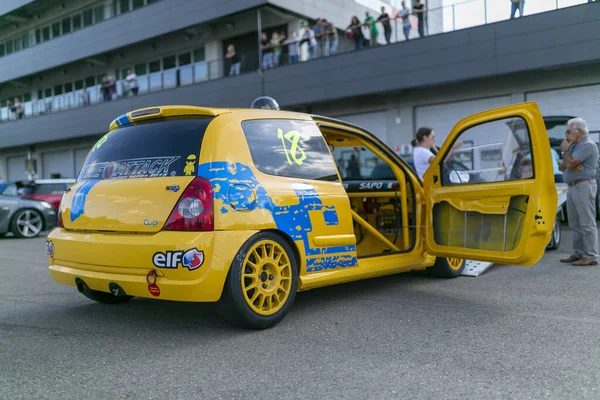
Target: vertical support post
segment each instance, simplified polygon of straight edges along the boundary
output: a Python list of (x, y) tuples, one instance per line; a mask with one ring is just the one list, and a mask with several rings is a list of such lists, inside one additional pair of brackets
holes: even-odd
[(452, 31), (455, 31), (455, 6), (453, 3), (452, 8), (452, 16), (453, 26)]
[(261, 11), (260, 7), (257, 11), (257, 29), (258, 51), (258, 60), (259, 66), (258, 71), (260, 76), (261, 82), (261, 96), (265, 96), (264, 73), (262, 69), (262, 41), (261, 37), (262, 31), (262, 20)]
[(487, 0), (484, 0), (484, 22), (486, 25), (488, 21), (487, 20)]

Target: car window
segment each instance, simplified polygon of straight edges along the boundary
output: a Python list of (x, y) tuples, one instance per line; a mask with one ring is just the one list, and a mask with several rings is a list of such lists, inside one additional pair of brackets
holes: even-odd
[(396, 178), (388, 164), (368, 149), (364, 147), (336, 146), (333, 151), (334, 156), (342, 179), (349, 180), (369, 180), (373, 179), (386, 180), (395, 180)]
[(3, 196), (16, 197), (17, 195), (17, 189), (16, 185), (12, 184), (9, 184), (3, 189), (1, 193)]
[[(531, 152), (530, 135), (525, 121), (519, 117), (514, 117), (488, 122), (468, 128), (460, 134), (458, 141), (462, 141), (463, 145), (454, 151), (444, 156), (442, 165), (442, 185), (485, 183), (532, 179), (534, 174)], [(522, 127), (518, 138), (514, 126)]]
[(325, 180), (332, 181), (339, 180), (335, 164), (320, 130), (314, 122), (310, 121), (284, 120), (250, 120), (242, 122), (242, 128), (244, 132), (254, 164), (261, 172), (272, 175), (314, 180)]
[(35, 184), (32, 188), (32, 194), (53, 194), (51, 195), (58, 194), (63, 194), (67, 187), (67, 183), (45, 183), (41, 184)]
[(101, 138), (94, 146), (90, 152), (78, 176), (78, 181), (90, 180), (148, 178), (170, 176), (195, 176), (201, 143), (206, 129), (212, 118), (202, 117), (178, 117), (157, 120), (125, 126), (111, 132)]

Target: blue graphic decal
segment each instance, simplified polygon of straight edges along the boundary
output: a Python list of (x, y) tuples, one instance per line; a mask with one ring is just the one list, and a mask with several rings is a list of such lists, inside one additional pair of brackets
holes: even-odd
[(122, 126), (130, 124), (130, 122), (131, 122), (127, 116), (127, 114), (123, 114), (125, 115), (122, 115), (116, 119), (116, 123), (118, 127), (122, 127)]
[(246, 185), (234, 184), (229, 187), (228, 199), (233, 208), (237, 211), (249, 211), (253, 210), (256, 206), (256, 198), (253, 191), (250, 187)]
[(341, 253), (356, 252), (356, 246), (349, 246), (311, 247), (308, 235), (312, 230), (312, 224), (310, 220), (310, 212), (318, 211), (322, 212), (327, 225), (333, 225), (338, 223), (337, 213), (333, 206), (325, 206), (312, 186), (302, 183), (291, 184), (296, 193), (299, 203), (287, 206), (277, 206), (267, 194), (265, 189), (261, 186), (251, 170), (246, 166), (240, 163), (213, 162), (198, 165), (198, 175), (208, 179), (211, 183), (214, 198), (222, 201), (224, 206), (221, 210), (233, 207), (232, 200), (240, 198), (233, 196), (229, 186), (245, 186), (255, 193), (256, 198), (254, 208), (263, 209), (270, 211), (278, 229), (286, 233), (295, 241), (302, 240), (307, 258), (307, 271), (311, 272), (342, 267), (356, 266), (357, 262), (356, 256)]
[(84, 214), (84, 210), (87, 197), (88, 194), (95, 184), (96, 185), (100, 180), (90, 180), (82, 183), (77, 189), (73, 197), (70, 213), (70, 218), (71, 222), (73, 222), (82, 215)]
[(326, 225), (330, 226), (331, 225), (338, 225), (339, 223), (337, 213), (335, 209), (331, 209), (333, 210), (325, 210), (323, 213), (324, 218)]

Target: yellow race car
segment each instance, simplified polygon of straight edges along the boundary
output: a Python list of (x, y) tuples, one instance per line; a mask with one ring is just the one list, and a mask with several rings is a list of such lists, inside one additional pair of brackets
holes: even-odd
[[(216, 302), (232, 321), (255, 330), (270, 327), (281, 321), (290, 309), (297, 291), (423, 268), (440, 277), (459, 277), (466, 259), (531, 266), (542, 257), (554, 224), (557, 200), (549, 145), (540, 111), (535, 103), (522, 103), (484, 112), (458, 121), (421, 181), (396, 153), (369, 132), (339, 120), (301, 113), (255, 109), (219, 109), (184, 106), (151, 107), (130, 112), (113, 121), (108, 132), (91, 149), (74, 184), (62, 197), (58, 225), (48, 236), (46, 246), (51, 277), (58, 283), (74, 286), (87, 297), (101, 303), (123, 303), (135, 296), (173, 301)], [(528, 129), (517, 141), (507, 125), (516, 120), (524, 122)], [(520, 167), (523, 156), (532, 160), (532, 167), (526, 171)], [(459, 150), (450, 150), (457, 139), (464, 144)]]

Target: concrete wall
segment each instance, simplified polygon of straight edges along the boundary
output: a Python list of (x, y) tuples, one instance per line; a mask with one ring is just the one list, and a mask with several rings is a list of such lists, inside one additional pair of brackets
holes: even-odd
[[(387, 94), (390, 100), (430, 92), (437, 101), (444, 101), (437, 88), (423, 89), (424, 87), (445, 86), (469, 81), (448, 92), (449, 98), (464, 90), (465, 85), (472, 85), (485, 93), (489, 93), (490, 80), (472, 81), (476, 79), (496, 77), (498, 90), (505, 90), (506, 85), (512, 82), (520, 82), (519, 86), (509, 92), (522, 92), (539, 84), (558, 87), (565, 84), (562, 78), (552, 78), (552, 70), (579, 64), (598, 62), (600, 58), (600, 4), (592, 3), (548, 13), (540, 14), (409, 42), (344, 54), (313, 61), (265, 71), (265, 93), (273, 96), (284, 106), (313, 105), (314, 109), (325, 103), (349, 105), (356, 104), (365, 108)], [(1, 148), (101, 133), (117, 115), (135, 108), (160, 104), (187, 104), (234, 107), (246, 106), (261, 93), (261, 80), (259, 74), (252, 73), (238, 77), (221, 79), (201, 84), (104, 104), (16, 122), (0, 124), (0, 144)], [(413, 98), (409, 97), (409, 103), (414, 104)]]

